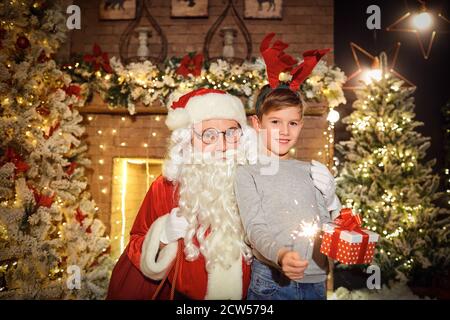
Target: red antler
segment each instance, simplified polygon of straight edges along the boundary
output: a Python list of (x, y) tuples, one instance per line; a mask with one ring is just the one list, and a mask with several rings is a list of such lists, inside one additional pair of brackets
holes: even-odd
[(308, 77), (316, 65), (323, 56), (331, 50), (328, 47), (327, 49), (317, 50), (313, 50), (307, 51), (303, 53), (304, 61), (299, 65), (291, 71), (292, 79), (290, 85), (290, 90), (297, 91), (300, 87), (301, 83)]
[(271, 88), (276, 88), (279, 83), (279, 74), (282, 72), (290, 71), (297, 62), (293, 57), (283, 52), (289, 45), (277, 39), (271, 48), (270, 43), (274, 37), (276, 33), (268, 33), (263, 40), (260, 46), (260, 50), (261, 54), (264, 59), (266, 66), (267, 73), (269, 84)]

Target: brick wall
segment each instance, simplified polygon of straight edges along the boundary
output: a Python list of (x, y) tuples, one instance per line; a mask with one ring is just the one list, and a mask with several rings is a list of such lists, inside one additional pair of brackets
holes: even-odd
[[(333, 47), (333, 0), (283, 0), (283, 20), (257, 20), (245, 19), (246, 25), (251, 35), (253, 43), (253, 56), (259, 56), (259, 45), (264, 35), (270, 32), (275, 32), (284, 40), (290, 43), (288, 53), (299, 54), (305, 50), (322, 47)], [(209, 0), (209, 17), (190, 19), (171, 18), (171, 0), (153, 0), (150, 8), (151, 13), (160, 25), (168, 40), (168, 56), (181, 56), (190, 51), (202, 51), (204, 39), (208, 30), (225, 8), (224, 0)], [(106, 51), (113, 55), (118, 56), (119, 48), (119, 37), (131, 21), (99, 21), (98, 16), (99, 0), (79, 0), (73, 2), (81, 7), (82, 25), (81, 30), (71, 31), (71, 53), (90, 52), (95, 41)], [(218, 55), (221, 51), (221, 37), (216, 33), (212, 46), (212, 56)], [(242, 55), (245, 51), (243, 37), (238, 35), (236, 48), (236, 55)], [(150, 49), (154, 52), (158, 51), (157, 37), (150, 40)], [(234, 26), (234, 20), (228, 16), (221, 26)], [(238, 11), (243, 17), (243, 0), (238, 0), (236, 6)], [(332, 55), (327, 58), (332, 60)]]

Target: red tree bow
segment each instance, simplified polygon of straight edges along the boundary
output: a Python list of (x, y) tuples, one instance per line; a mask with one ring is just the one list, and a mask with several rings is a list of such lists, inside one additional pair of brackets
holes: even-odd
[(29, 184), (28, 183), (28, 187), (33, 193), (37, 207), (43, 206), (44, 207), (50, 208), (55, 199), (56, 193), (54, 193), (50, 196), (45, 195), (39, 192), (36, 188)]
[(266, 35), (260, 46), (260, 50), (265, 62), (269, 84), (272, 89), (278, 87), (280, 83), (279, 76), (281, 72), (289, 72), (292, 77), (289, 86), (291, 90), (296, 91), (300, 88), (301, 83), (308, 77), (316, 65), (323, 56), (330, 51), (330, 49), (314, 50), (307, 51), (303, 53), (304, 60), (297, 66), (298, 61), (288, 54), (284, 53), (284, 51), (289, 45), (277, 39), (271, 48), (270, 44), (276, 33), (271, 33)]
[(15, 166), (14, 174), (15, 172), (15, 174), (23, 172), (25, 172), (29, 169), (29, 165), (24, 161), (22, 157), (18, 154), (16, 152), (13, 148), (8, 147), (6, 150), (6, 154), (4, 155), (4, 159), (0, 161), (0, 166), (8, 162), (12, 162)]

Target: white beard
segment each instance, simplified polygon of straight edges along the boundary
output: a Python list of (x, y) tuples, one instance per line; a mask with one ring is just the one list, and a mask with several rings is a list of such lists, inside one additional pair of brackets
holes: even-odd
[[(232, 263), (243, 256), (248, 262), (251, 257), (251, 251), (244, 241), (245, 234), (240, 217), (234, 192), (234, 182), (236, 167), (236, 161), (227, 162), (223, 160), (208, 160), (207, 163), (187, 164), (182, 165), (179, 180), (179, 204), (180, 212), (188, 221), (189, 225), (185, 240), (185, 254), (188, 261), (196, 260), (201, 252), (206, 262), (206, 269), (210, 270), (217, 263), (227, 270)], [(193, 243), (194, 236), (198, 239), (199, 246)], [(205, 232), (209, 229), (210, 233), (206, 237)]]

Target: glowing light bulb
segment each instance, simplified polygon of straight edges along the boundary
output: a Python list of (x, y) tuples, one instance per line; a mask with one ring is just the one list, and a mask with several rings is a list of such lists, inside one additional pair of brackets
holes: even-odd
[(428, 12), (424, 11), (414, 16), (413, 21), (414, 26), (420, 29), (424, 30), (429, 28), (432, 24), (432, 18), (430, 14)]
[(336, 123), (339, 119), (340, 117), (339, 112), (335, 111), (337, 110), (331, 109), (328, 114), (327, 119), (330, 123)]

